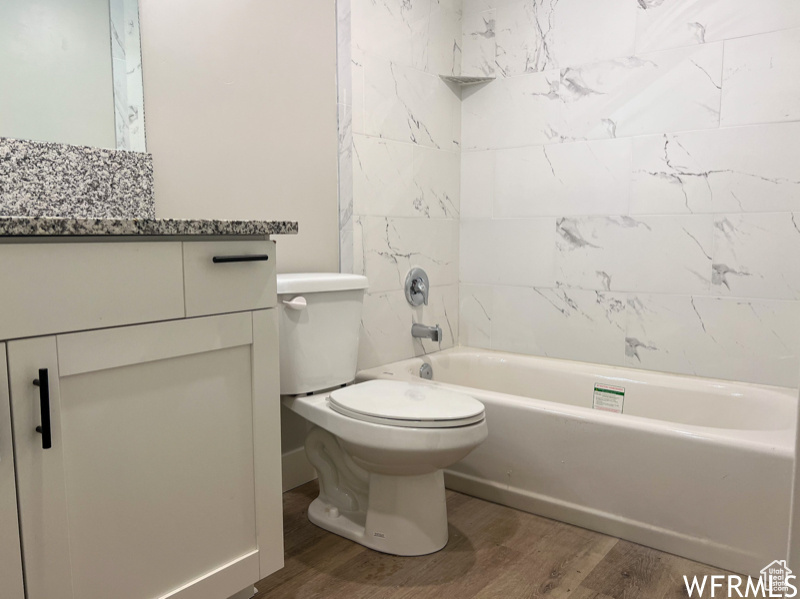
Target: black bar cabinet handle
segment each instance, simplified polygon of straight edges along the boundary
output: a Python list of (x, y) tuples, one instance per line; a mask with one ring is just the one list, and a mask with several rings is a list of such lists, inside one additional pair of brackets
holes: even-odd
[(37, 426), (35, 430), (42, 435), (42, 449), (48, 449), (52, 447), (51, 431), (50, 410), (49, 383), (48, 369), (39, 369), (39, 377), (33, 381), (34, 386), (39, 386), (41, 418), (42, 426)]
[(265, 254), (257, 254), (253, 255), (244, 255), (222, 256), (213, 256), (213, 263), (225, 263), (246, 262), (265, 261), (269, 260), (269, 256)]

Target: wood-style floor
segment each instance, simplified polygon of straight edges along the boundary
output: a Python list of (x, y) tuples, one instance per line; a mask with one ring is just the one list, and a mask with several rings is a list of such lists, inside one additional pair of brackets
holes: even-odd
[(637, 599), (686, 598), (682, 575), (728, 574), (720, 570), (625, 541), (453, 492), (447, 491), (450, 539), (445, 549), (432, 555), (420, 557), (396, 557), (378, 553), (314, 526), (307, 520), (306, 509), (319, 490), (315, 481), (284, 494), (286, 564), (284, 569), (257, 583), (257, 599), (357, 599), (368, 598), (459, 599), (478, 598)]

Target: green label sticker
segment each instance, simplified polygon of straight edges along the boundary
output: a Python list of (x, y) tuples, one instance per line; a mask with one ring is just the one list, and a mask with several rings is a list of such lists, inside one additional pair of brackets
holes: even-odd
[(625, 392), (623, 387), (614, 386), (596, 383), (594, 387), (593, 400), (593, 409), (621, 414), (623, 411)]

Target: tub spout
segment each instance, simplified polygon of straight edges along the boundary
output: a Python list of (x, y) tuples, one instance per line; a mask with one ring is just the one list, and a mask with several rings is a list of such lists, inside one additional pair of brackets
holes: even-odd
[(428, 338), (435, 342), (441, 342), (442, 338), (442, 331), (439, 325), (432, 326), (428, 326), (418, 323), (413, 323), (411, 331), (412, 337), (417, 338)]

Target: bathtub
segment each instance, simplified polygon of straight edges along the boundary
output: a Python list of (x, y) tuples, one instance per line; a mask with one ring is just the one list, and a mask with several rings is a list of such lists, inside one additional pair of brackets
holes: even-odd
[(376, 378), (419, 381), (420, 366), (427, 363), (434, 369), (431, 384), (468, 393), (485, 403), (490, 436), (481, 446), (445, 474), (448, 488), (532, 513), (577, 525), (743, 574), (755, 575), (775, 559), (784, 559), (787, 553), (797, 405), (797, 390), (465, 348), (456, 348), (359, 372), (358, 381)]

